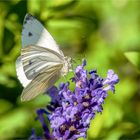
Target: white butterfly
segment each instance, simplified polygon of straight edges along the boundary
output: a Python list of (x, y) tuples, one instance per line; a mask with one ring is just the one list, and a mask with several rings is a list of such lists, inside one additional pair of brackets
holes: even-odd
[(71, 68), (71, 58), (67, 57), (65, 57), (62, 51), (61, 51), (56, 43), (50, 34), (36, 18), (29, 14), (26, 14), (25, 18), (24, 18), (22, 34), (22, 43), (21, 56), (18, 57), (16, 63), (16, 70), (18, 78), (22, 84), (24, 88), (23, 93), (22, 91), (21, 99), (22, 101), (26, 101), (30, 100), (34, 98), (48, 89), (52, 86), (53, 86), (60, 76), (62, 76), (66, 75)]

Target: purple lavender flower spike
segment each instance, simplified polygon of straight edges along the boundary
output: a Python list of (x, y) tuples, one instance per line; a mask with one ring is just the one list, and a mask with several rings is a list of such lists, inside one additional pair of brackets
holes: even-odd
[(82, 61), (82, 67), (86, 66), (86, 60), (84, 58)]
[[(75, 140), (81, 137), (83, 137), (85, 140), (87, 135), (87, 131), (90, 125), (90, 120), (94, 118), (96, 113), (100, 112), (100, 114), (103, 110), (103, 109), (102, 105), (108, 94), (108, 90), (112, 90), (114, 93), (115, 89), (115, 86), (119, 81), (118, 77), (114, 72), (113, 70), (108, 70), (107, 78), (104, 79), (100, 77), (95, 69), (89, 72), (83, 68), (86, 66), (86, 60), (84, 59), (81, 66), (77, 66), (74, 73), (74, 76), (71, 81), (75, 83), (75, 88), (72, 92), (69, 88), (69, 82), (65, 83), (60, 83), (59, 88), (53, 87), (49, 90), (49, 94), (52, 100), (51, 99), (50, 105), (47, 105), (47, 109), (51, 107), (51, 112), (47, 113), (46, 113), (44, 109), (41, 109), (37, 111), (38, 116), (43, 128), (44, 133), (44, 137), (51, 140)], [(46, 117), (50, 123), (51, 132), (49, 129), (48, 129), (43, 117), (43, 114), (46, 114)], [(31, 136), (36, 136), (34, 132)]]
[(114, 72), (113, 70), (108, 70), (107, 78), (104, 80), (103, 85), (109, 85), (105, 88), (103, 89), (107, 91), (109, 90), (113, 90), (111, 91), (115, 92), (115, 87), (113, 86), (119, 82), (119, 78), (118, 77)]
[(48, 94), (51, 98), (51, 102), (55, 103), (58, 99), (59, 98), (58, 93), (58, 89), (54, 86), (52, 87), (48, 90)]
[(49, 132), (49, 130), (45, 122), (43, 115), (45, 112), (43, 109), (38, 109), (37, 112), (40, 122), (41, 122), (44, 133), (44, 137), (47, 139), (51, 138), (50, 137)]
[(30, 140), (37, 139), (37, 137), (35, 133), (35, 131), (36, 130), (32, 129), (32, 133), (29, 139)]
[(44, 138), (40, 137), (35, 134), (35, 131), (36, 130), (32, 129), (32, 133), (30, 137), (29, 136), (29, 140), (44, 140)]
[(118, 76), (115, 74), (113, 70), (108, 70), (108, 72), (106, 80), (105, 79), (104, 84), (115, 84), (119, 82)]

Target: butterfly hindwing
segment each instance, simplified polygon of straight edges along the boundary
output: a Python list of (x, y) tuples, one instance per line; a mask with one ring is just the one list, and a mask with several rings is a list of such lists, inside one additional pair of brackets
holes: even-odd
[(24, 71), (22, 62), (21, 57), (22, 56), (19, 56), (16, 61), (16, 72), (19, 80), (23, 86), (24, 87), (26, 87), (31, 81), (32, 80), (28, 80), (26, 76)]
[(64, 62), (62, 61), (64, 61), (62, 56), (52, 50), (38, 46), (34, 45), (31, 45), (22, 49), (21, 54), (22, 59), (23, 67), (25, 74), (28, 79), (33, 79), (40, 73), (41, 73), (48, 71), (52, 71), (50, 70), (54, 69), (59, 66), (60, 68), (60, 65), (62, 69), (63, 65)]
[(21, 100), (23, 101), (27, 101), (32, 99), (39, 95), (41, 93), (43, 93), (49, 89), (58, 79), (60, 75), (58, 72), (60, 70), (58, 66), (57, 69), (55, 69), (49, 72), (50, 73), (45, 73), (45, 72), (40, 74), (29, 83), (29, 85), (25, 88), (24, 89), (21, 96)]

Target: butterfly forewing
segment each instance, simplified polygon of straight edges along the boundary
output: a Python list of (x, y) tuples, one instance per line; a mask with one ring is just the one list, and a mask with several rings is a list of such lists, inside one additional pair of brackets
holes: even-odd
[(22, 34), (22, 46), (25, 47), (29, 45), (33, 44), (47, 48), (51, 49), (56, 52), (62, 55), (63, 56), (64, 56), (62, 52), (59, 48), (58, 46), (50, 34), (44, 27), (36, 18), (29, 14), (26, 14), (25, 18), (24, 18)]

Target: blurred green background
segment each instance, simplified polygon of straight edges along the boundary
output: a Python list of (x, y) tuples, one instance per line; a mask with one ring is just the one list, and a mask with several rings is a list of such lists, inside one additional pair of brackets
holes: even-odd
[[(113, 140), (140, 139), (140, 52), (140, 1), (136, 0), (59, 0), (38, 0), (22, 1), (14, 0), (4, 1), (0, 0), (0, 5), (0, 139), (16, 139), (18, 138), (25, 139), (29, 137), (31, 133), (31, 128), (35, 128), (38, 135), (41, 135), (41, 126), (39, 122), (34, 120), (36, 115), (35, 110), (41, 107), (45, 107), (49, 100), (47, 96), (42, 95), (31, 101), (22, 103), (20, 100), (20, 95), (23, 89), (17, 78), (15, 70), (15, 64), (16, 58), (20, 55), (21, 41), (21, 33), (23, 20), (26, 13), (29, 13), (33, 15), (42, 22), (42, 23), (52, 35), (66, 55), (73, 57), (76, 61), (78, 63), (73, 65), (80, 64), (83, 57), (87, 58), (87, 64), (86, 68), (89, 70), (97, 67), (98, 72), (101, 76), (105, 77), (108, 69), (112, 69), (119, 75), (120, 81), (116, 88), (116, 94), (109, 93), (108, 97), (103, 105), (104, 109), (102, 114), (97, 114), (95, 118), (91, 123), (87, 136), (87, 140), (98, 139)], [(67, 81), (73, 74), (69, 73), (66, 79), (62, 78), (57, 82), (57, 84), (62, 81)]]

